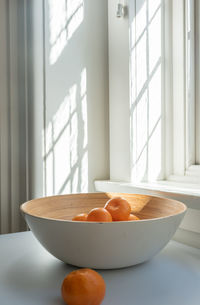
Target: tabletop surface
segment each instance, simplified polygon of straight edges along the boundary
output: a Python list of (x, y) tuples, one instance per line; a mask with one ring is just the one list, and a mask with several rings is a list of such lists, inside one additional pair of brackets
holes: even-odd
[[(161, 253), (148, 262), (135, 266), (123, 269), (113, 270), (99, 271), (104, 278), (107, 289), (105, 298), (102, 305), (200, 305), (200, 250), (171, 241)], [(0, 235), (0, 305), (64, 305), (60, 293), (60, 287), (65, 276), (70, 272), (77, 269), (58, 260), (51, 255), (40, 245), (31, 232), (23, 232), (14, 234)]]

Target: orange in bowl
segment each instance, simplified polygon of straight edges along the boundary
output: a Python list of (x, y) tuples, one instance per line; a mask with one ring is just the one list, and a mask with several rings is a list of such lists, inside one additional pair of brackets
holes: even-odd
[(132, 221), (139, 220), (140, 220), (140, 218), (133, 214), (130, 214), (128, 220)]
[(79, 214), (72, 218), (73, 221), (87, 221), (87, 216), (89, 216), (85, 213), (80, 213), (82, 214)]
[(114, 197), (107, 202), (105, 206), (105, 209), (111, 214), (113, 221), (124, 221), (128, 220), (129, 217), (131, 212), (131, 207), (127, 200), (124, 199), (120, 197)]
[(112, 222), (112, 217), (110, 213), (104, 208), (95, 208), (93, 209), (89, 212), (87, 217), (87, 221), (100, 222)]
[(63, 298), (67, 305), (100, 305), (103, 300), (105, 295), (106, 287), (104, 280), (100, 274), (93, 270), (85, 268), (86, 269), (79, 269), (68, 274), (64, 280), (62, 284), (61, 292)]

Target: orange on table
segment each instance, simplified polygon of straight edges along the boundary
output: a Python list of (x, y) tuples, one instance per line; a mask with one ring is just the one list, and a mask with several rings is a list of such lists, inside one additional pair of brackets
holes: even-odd
[(93, 209), (89, 212), (87, 217), (87, 221), (100, 222), (112, 222), (112, 217), (110, 213), (104, 208), (95, 208)]
[(68, 274), (64, 280), (62, 284), (61, 293), (62, 291), (62, 296), (67, 305), (100, 305), (103, 300), (105, 295), (106, 287), (104, 280), (100, 274), (95, 271), (91, 269), (85, 269), (79, 269)]
[(136, 220), (140, 220), (140, 218), (133, 214), (130, 214), (128, 220), (132, 221)]
[(85, 213), (80, 213), (82, 214), (79, 214), (72, 218), (73, 221), (87, 221), (87, 216), (89, 216)]
[(105, 206), (105, 209), (111, 214), (113, 221), (124, 221), (128, 220), (129, 216), (131, 212), (131, 207), (129, 203), (124, 199), (120, 197), (114, 197), (107, 202)]

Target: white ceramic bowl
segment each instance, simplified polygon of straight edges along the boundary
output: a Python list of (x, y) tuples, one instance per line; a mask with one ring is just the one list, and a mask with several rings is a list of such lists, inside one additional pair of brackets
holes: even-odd
[[(81, 194), (65, 195), (48, 197), (32, 200), (21, 205), (21, 209), (30, 228), (40, 243), (53, 255), (64, 262), (81, 267), (86, 267), (100, 269), (108, 269), (125, 267), (141, 263), (150, 259), (164, 247), (174, 235), (186, 211), (186, 207), (183, 203), (173, 200), (162, 198), (142, 195), (111, 193), (89, 193), (87, 194)], [(103, 207), (108, 200), (116, 196), (120, 196), (128, 200), (132, 208), (132, 212), (143, 219), (138, 221), (130, 221), (105, 223), (83, 222), (71, 221), (72, 217), (80, 213), (87, 212), (95, 207)]]

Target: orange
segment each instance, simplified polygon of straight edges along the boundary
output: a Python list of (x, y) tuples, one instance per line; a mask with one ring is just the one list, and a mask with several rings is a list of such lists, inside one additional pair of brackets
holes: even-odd
[(136, 220), (140, 220), (138, 217), (133, 214), (130, 214), (128, 220), (132, 221)]
[(85, 213), (83, 213), (81, 214), (76, 215), (74, 218), (71, 219), (74, 221), (87, 221), (87, 216), (89, 216)]
[(110, 213), (104, 208), (95, 208), (93, 209), (89, 212), (87, 217), (87, 221), (102, 222), (112, 222), (112, 217)]
[(93, 270), (89, 269), (79, 269), (72, 272), (67, 275), (62, 284), (61, 293), (62, 291), (62, 296), (67, 305), (100, 305), (104, 298), (105, 294), (106, 286), (104, 280), (100, 274)]
[(114, 197), (107, 202), (105, 206), (105, 209), (111, 214), (113, 221), (123, 221), (128, 220), (131, 211), (131, 207), (129, 203), (124, 199), (120, 197)]

